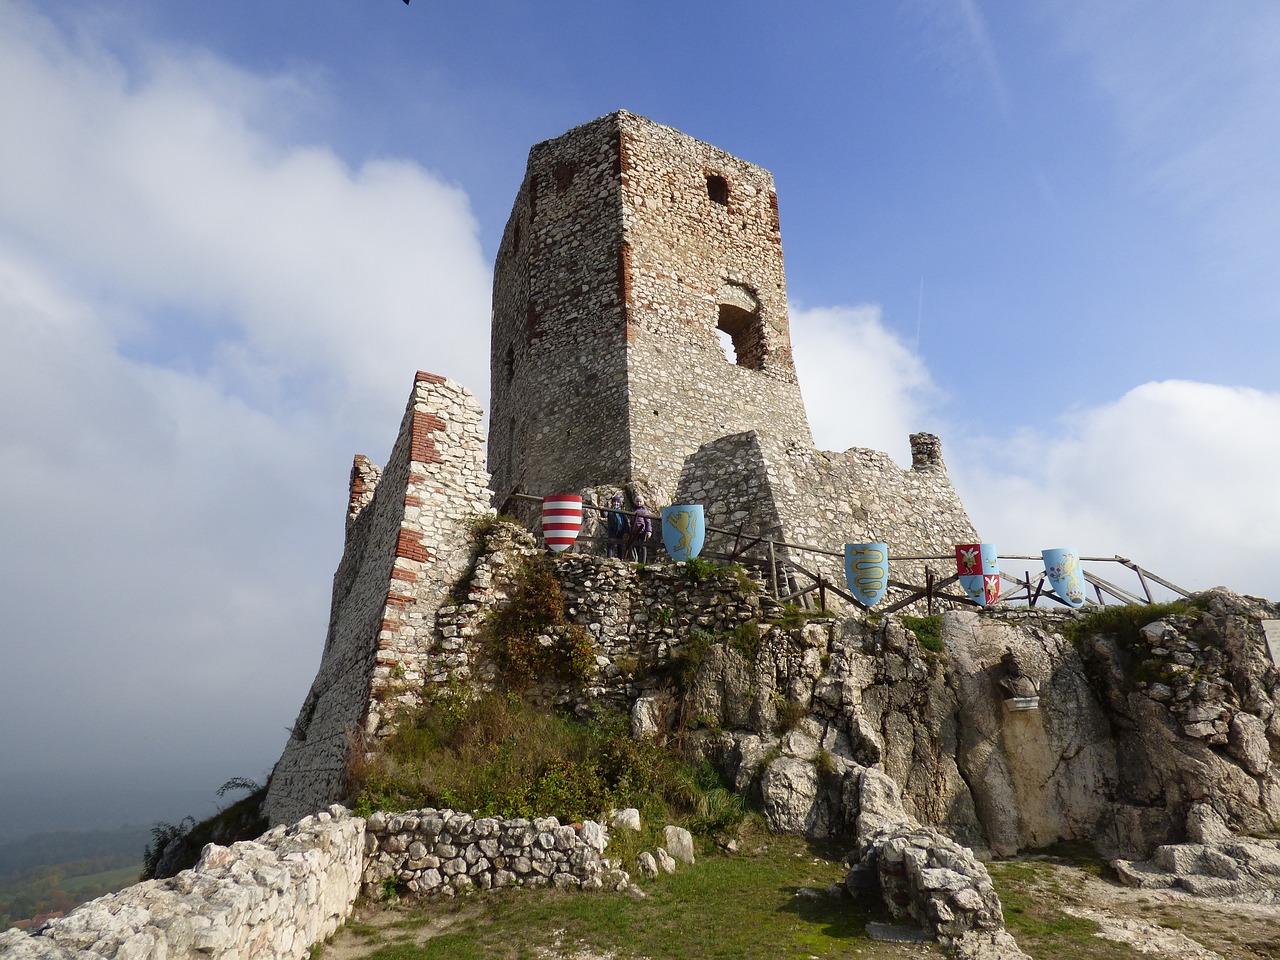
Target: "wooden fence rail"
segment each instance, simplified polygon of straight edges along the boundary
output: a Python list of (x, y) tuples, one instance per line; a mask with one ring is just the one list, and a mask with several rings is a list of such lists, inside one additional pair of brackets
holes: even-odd
[[(852, 595), (821, 573), (806, 568), (789, 555), (796, 552), (843, 559), (845, 553), (811, 544), (789, 542), (757, 532), (748, 532), (744, 523), (735, 530), (707, 525), (706, 532), (733, 539), (729, 553), (703, 550), (702, 557), (758, 567), (773, 598), (779, 602), (792, 603), (826, 609), (828, 592), (853, 605), (861, 606)], [(1115, 563), (1136, 574), (1142, 596), (1085, 569), (1081, 575), (1093, 589), (1096, 599), (1086, 598), (1087, 605), (1106, 605), (1108, 597), (1123, 604), (1154, 604), (1149, 581), (1187, 598), (1191, 592), (1157, 575), (1122, 556), (1080, 556), (1080, 563)], [(942, 601), (951, 606), (978, 606), (966, 594), (945, 590), (959, 580), (955, 573), (942, 578), (926, 565), (924, 585), (890, 579), (887, 586), (898, 593), (889, 605), (877, 611), (889, 614), (921, 601), (930, 615)], [(1046, 571), (1033, 576), (1028, 569), (1023, 580), (1002, 570), (1002, 582), (1014, 585), (1011, 594), (1002, 590), (1001, 603), (1024, 603), (1033, 608), (1042, 600), (1068, 607), (1050, 588)], [(955, 562), (954, 554), (889, 555), (888, 562)], [(614, 511), (633, 518), (635, 512), (585, 504), (583, 509), (603, 515)], [(1019, 560), (1042, 561), (1039, 554), (1000, 554), (1001, 562)], [(543, 497), (516, 493), (510, 497), (541, 504)], [(747, 551), (762, 549), (766, 556), (750, 556)], [(779, 549), (789, 554), (785, 559), (778, 556)]]

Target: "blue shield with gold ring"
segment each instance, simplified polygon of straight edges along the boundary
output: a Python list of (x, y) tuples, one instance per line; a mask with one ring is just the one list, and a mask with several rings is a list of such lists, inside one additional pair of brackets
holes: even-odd
[(877, 603), (884, 597), (888, 584), (888, 550), (886, 542), (871, 543), (845, 544), (845, 565), (846, 579), (850, 592), (858, 603), (869, 608)]
[(1047, 576), (1057, 597), (1069, 606), (1075, 608), (1082, 606), (1085, 600), (1085, 582), (1078, 551), (1073, 548), (1042, 549), (1042, 558)]
[(703, 546), (705, 539), (704, 507), (700, 503), (662, 507), (662, 535), (664, 544), (671, 557), (678, 561), (686, 561), (697, 557)]

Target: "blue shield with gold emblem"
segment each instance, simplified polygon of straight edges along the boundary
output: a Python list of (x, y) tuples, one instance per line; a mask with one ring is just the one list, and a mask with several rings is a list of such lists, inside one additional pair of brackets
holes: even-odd
[(1083, 605), (1085, 598), (1085, 582), (1078, 552), (1075, 548), (1057, 548), (1042, 550), (1042, 558), (1047, 576), (1057, 597), (1073, 608)]
[(702, 504), (671, 505), (662, 509), (662, 535), (664, 544), (671, 557), (678, 561), (686, 561), (697, 557), (703, 547), (705, 536), (704, 508)]
[(869, 608), (877, 603), (883, 598), (888, 586), (888, 548), (885, 542), (845, 544), (845, 567), (847, 584), (854, 598), (862, 605)]
[(977, 604), (984, 607), (994, 603), (999, 599), (1001, 586), (999, 571), (997, 550), (993, 544), (962, 544), (955, 547), (958, 579), (967, 596)]

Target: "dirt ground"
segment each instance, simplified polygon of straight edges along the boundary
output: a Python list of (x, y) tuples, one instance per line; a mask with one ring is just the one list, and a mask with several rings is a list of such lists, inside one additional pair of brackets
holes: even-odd
[[(1136, 890), (1097, 875), (1097, 871), (1047, 861), (1027, 860), (1028, 875), (1019, 882), (1019, 895), (1099, 925), (1095, 937), (1126, 945), (1140, 954), (1187, 960), (1280, 960), (1280, 902), (1238, 902), (1196, 897), (1174, 890)], [(1020, 940), (1024, 950), (1037, 958), (1036, 948)]]

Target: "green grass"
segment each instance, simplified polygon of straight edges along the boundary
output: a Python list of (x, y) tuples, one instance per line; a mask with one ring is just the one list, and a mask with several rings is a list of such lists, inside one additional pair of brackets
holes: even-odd
[(728, 791), (711, 765), (687, 761), (674, 745), (632, 740), (626, 716), (617, 715), (588, 722), (525, 702), (515, 694), (493, 694), (470, 700), (457, 696), (429, 702), (401, 716), (394, 734), (378, 746), (380, 753), (364, 767), (352, 769), (352, 807), (358, 814), (429, 807), (453, 808), (485, 816), (516, 817), (555, 816), (565, 823), (598, 818), (609, 808), (636, 806), (648, 822), (675, 823), (708, 837), (732, 832), (748, 813), (743, 799)]
[(922, 617), (904, 615), (900, 618), (904, 627), (914, 633), (921, 647), (933, 653), (943, 653), (944, 647), (941, 632), (941, 616), (937, 615)]
[[(645, 957), (651, 960), (773, 960), (777, 958), (844, 957), (863, 947), (866, 956), (909, 956), (901, 945), (875, 944), (864, 933), (868, 920), (889, 921), (878, 897), (796, 896), (799, 888), (824, 889), (843, 880), (846, 869), (795, 837), (766, 837), (766, 849), (757, 855), (706, 857), (694, 867), (646, 883), (644, 900), (616, 894), (561, 893), (545, 890), (511, 891), (443, 903), (428, 903), (405, 912), (404, 919), (369, 938), (372, 960), (534, 960), (559, 939), (566, 947), (579, 944), (595, 951), (614, 950), (621, 957)], [(419, 946), (413, 942), (414, 930), (452, 915), (458, 919), (453, 926)]]

